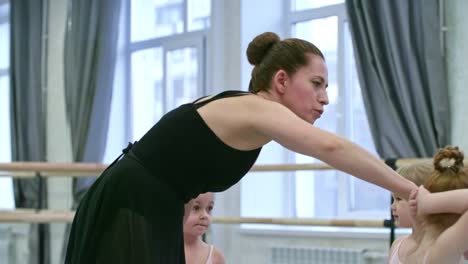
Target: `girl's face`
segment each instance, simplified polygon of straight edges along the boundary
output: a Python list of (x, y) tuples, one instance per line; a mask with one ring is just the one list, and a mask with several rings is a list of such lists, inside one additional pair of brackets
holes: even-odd
[(198, 197), (190, 201), (186, 206), (186, 218), (184, 224), (184, 235), (200, 236), (204, 234), (207, 230), (212, 220), (212, 215), (211, 215), (214, 205), (214, 197), (213, 193), (206, 193), (198, 195)]
[(282, 99), (282, 103), (302, 119), (312, 124), (319, 118), (320, 118), (324, 110), (324, 106), (329, 103), (327, 92), (326, 90), (328, 86), (328, 74), (327, 67), (323, 59), (319, 56), (311, 54), (307, 54), (308, 59), (309, 61), (307, 65), (301, 68), (284, 82), (285, 90)]
[(406, 228), (412, 227), (412, 223), (411, 219), (409, 206), (408, 201), (402, 198), (397, 196), (394, 194), (392, 194), (394, 200), (391, 206), (393, 217), (394, 215), (395, 224), (396, 226)]

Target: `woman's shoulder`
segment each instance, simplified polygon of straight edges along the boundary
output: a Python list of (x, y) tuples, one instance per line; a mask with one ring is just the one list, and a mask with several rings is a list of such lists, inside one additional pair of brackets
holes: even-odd
[[(280, 103), (270, 100), (265, 99), (258, 95), (246, 92), (242, 92), (241, 96), (219, 96), (225, 92), (212, 96), (204, 97), (194, 103), (199, 104), (203, 108), (198, 108), (200, 112), (208, 111), (212, 111), (217, 114), (221, 115), (225, 115), (227, 114), (236, 116), (252, 118), (257, 117), (264, 117), (270, 115), (274, 115), (279, 111), (288, 109)], [(225, 91), (228, 92), (237, 92), (235, 91)], [(208, 104), (204, 106), (207, 102)]]

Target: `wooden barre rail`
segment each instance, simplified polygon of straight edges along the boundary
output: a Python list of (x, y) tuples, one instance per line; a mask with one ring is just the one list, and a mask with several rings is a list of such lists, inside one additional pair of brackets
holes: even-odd
[[(8, 176), (17, 178), (46, 177), (86, 177), (99, 175), (108, 165), (96, 163), (59, 163), (37, 162), (15, 162), (11, 163), (0, 163), (0, 176)], [(385, 227), (384, 221), (366, 220), (330, 219), (294, 218), (266, 218), (244, 217), (213, 217), (213, 223), (218, 224), (259, 224), (292, 225), (325, 226), (356, 227)], [(74, 211), (42, 209), (44, 210), (26, 209), (18, 209), (16, 210), (0, 210), (0, 222), (47, 223), (56, 223), (71, 222), (74, 216)], [(252, 167), (251, 171), (261, 172), (270, 171), (289, 171), (312, 170), (331, 170), (335, 168), (323, 163), (317, 163), (315, 164), (296, 164), (274, 165), (256, 165)], [(397, 167), (428, 159), (401, 159), (396, 162)]]
[[(10, 163), (0, 163), (0, 176), (5, 176), (19, 178), (28, 178), (40, 176), (43, 177), (66, 177), (70, 176), (75, 177), (86, 177), (99, 175), (108, 165), (107, 164), (93, 163), (61, 163), (39, 162), (14, 162)], [(324, 163), (315, 163), (313, 164), (300, 164), (266, 165), (256, 165), (251, 168), (251, 171), (259, 172), (272, 171), (289, 171), (312, 170), (330, 170), (334, 168)], [(395, 166), (399, 167), (419, 161), (428, 161), (431, 159), (398, 159)]]
[[(213, 217), (213, 224), (263, 224), (286, 225), (328, 226), (351, 227), (384, 227), (384, 221), (370, 220), (358, 220), (336, 219), (330, 219), (294, 218), (266, 218), (244, 217)], [(17, 210), (0, 210), (0, 223), (14, 222), (27, 223), (55, 223), (72, 222), (74, 215), (74, 211), (46, 210), (37, 211), (32, 209), (19, 209)]]
[(213, 223), (218, 224), (260, 224), (286, 225), (319, 226), (328, 226), (351, 227), (384, 227), (384, 221), (372, 220), (362, 220), (340, 219), (324, 219), (302, 218), (265, 218), (243, 217), (213, 217)]

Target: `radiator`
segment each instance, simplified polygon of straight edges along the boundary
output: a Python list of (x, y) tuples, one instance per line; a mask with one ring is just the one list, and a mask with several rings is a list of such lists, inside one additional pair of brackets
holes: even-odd
[(365, 250), (342, 248), (321, 248), (317, 247), (312, 248), (308, 247), (307, 248), (295, 247), (273, 247), (271, 250), (271, 255), (270, 264), (365, 264)]

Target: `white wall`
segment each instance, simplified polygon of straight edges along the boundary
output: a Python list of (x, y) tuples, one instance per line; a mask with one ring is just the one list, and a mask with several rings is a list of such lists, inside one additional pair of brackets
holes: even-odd
[(446, 33), (446, 56), (448, 80), (448, 86), (450, 90), (452, 125), (452, 143), (461, 147), (468, 156), (468, 107), (466, 107), (468, 99), (468, 67), (467, 63), (468, 53), (468, 27), (468, 19), (465, 13), (468, 7), (468, 1), (462, 0), (445, 0), (446, 6), (446, 22), (448, 31)]
[[(50, 162), (72, 162), (70, 132), (66, 121), (65, 110), (63, 64), (63, 53), (66, 24), (67, 1), (59, 0), (48, 0), (49, 4), (48, 9), (49, 14), (48, 21), (49, 25), (48, 29), (47, 70), (47, 98), (48, 102), (47, 106), (47, 160)], [(47, 184), (49, 197), (48, 202), (49, 208), (69, 210), (72, 205), (71, 186), (72, 178), (68, 177), (61, 178), (52, 178), (47, 180)], [(51, 263), (61, 263), (61, 252), (63, 247), (63, 243), (65, 224), (61, 223), (55, 223), (50, 225), (50, 249)]]

